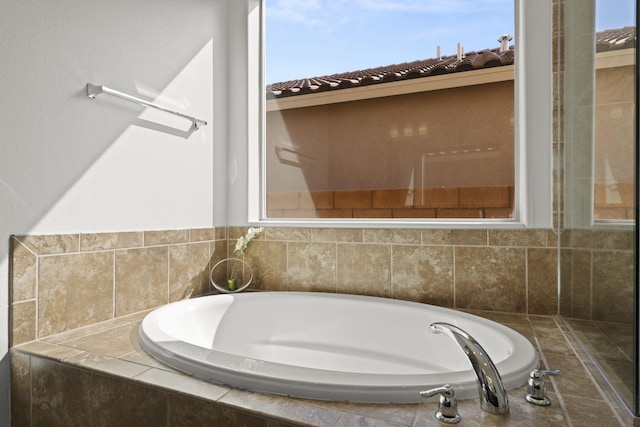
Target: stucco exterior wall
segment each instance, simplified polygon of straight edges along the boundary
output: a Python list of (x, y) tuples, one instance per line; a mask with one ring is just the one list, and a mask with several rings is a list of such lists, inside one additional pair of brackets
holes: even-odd
[(475, 86), (410, 94), (271, 112), (267, 113), (267, 145), (268, 191), (349, 190), (392, 189), (513, 185), (513, 114), (514, 106), (513, 80)]
[[(514, 86), (511, 80), (476, 85), (281, 110), (269, 110), (266, 115), (268, 216), (274, 217), (408, 217), (437, 218), (451, 217), (502, 218), (512, 216), (514, 195)], [(634, 146), (633, 121), (635, 116), (634, 93), (629, 88), (634, 78), (634, 66), (624, 65), (625, 49), (599, 56), (600, 60), (609, 61), (608, 65), (597, 67), (596, 76), (593, 170), (593, 213), (595, 219), (632, 219), (634, 214), (634, 163)], [(475, 198), (470, 205), (462, 196), (473, 192)]]

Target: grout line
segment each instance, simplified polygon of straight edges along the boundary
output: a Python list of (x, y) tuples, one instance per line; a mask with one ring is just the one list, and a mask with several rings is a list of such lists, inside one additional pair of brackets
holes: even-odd
[[(39, 254), (25, 243), (24, 243), (16, 236), (14, 235), (10, 237), (13, 239), (14, 245), (18, 244), (25, 249), (30, 253), (36, 257), (40, 256)], [(11, 250), (15, 251), (15, 247)]]
[(593, 249), (590, 249), (589, 252), (589, 280), (589, 320), (593, 320), (593, 312), (594, 306), (593, 295), (594, 279), (593, 281), (595, 267), (594, 264), (594, 258)]
[(36, 388), (34, 387), (33, 380), (33, 371), (34, 371), (32, 362), (33, 358), (29, 353), (28, 357), (29, 369), (29, 420), (31, 424), (33, 420), (33, 411), (34, 405), (33, 403), (35, 400), (34, 396)]
[[(40, 267), (41, 269), (40, 261), (40, 257), (36, 256), (36, 274), (35, 293), (34, 298), (35, 296), (35, 328), (34, 335), (36, 340), (40, 339), (39, 338), (39, 313), (40, 279)], [(14, 326), (12, 324), (12, 329)], [(13, 342), (13, 336), (12, 339)]]
[(389, 243), (389, 250), (390, 258), (389, 262), (390, 270), (390, 296), (391, 298), (395, 298), (394, 274), (394, 249), (395, 245), (391, 243)]
[(525, 296), (525, 314), (528, 315), (530, 314), (529, 305), (529, 248), (524, 246), (524, 262), (525, 266), (524, 271)]
[(285, 287), (287, 291), (291, 291), (290, 279), (289, 260), (290, 249), (289, 246), (290, 242), (291, 241), (287, 240), (283, 243), (285, 243)]
[(455, 246), (451, 246), (452, 252), (453, 252), (452, 257), (452, 269), (453, 301), (453, 309), (457, 308), (457, 301), (456, 294), (457, 296), (456, 287), (457, 280), (456, 275), (456, 248)]
[(116, 318), (116, 267), (116, 263), (117, 251), (113, 250), (115, 251), (112, 251), (113, 255), (112, 272), (112, 308), (111, 317), (112, 319)]
[(334, 278), (333, 289), (334, 293), (338, 293), (338, 279), (339, 273), (338, 275), (339, 267), (338, 246), (338, 242), (334, 242), (336, 243), (333, 243), (334, 247), (335, 261)]
[[(613, 409), (618, 406), (612, 401), (609, 398), (593, 375), (591, 369), (587, 367), (582, 358), (579, 356), (575, 347), (559, 323), (558, 319), (554, 316), (553, 318), (557, 328), (564, 338), (567, 344), (574, 354), (591, 380), (601, 397), (611, 410), (621, 426), (625, 426), (625, 422), (621, 418), (617, 410)], [(585, 349), (583, 349), (589, 358), (591, 359), (591, 354)], [(551, 377), (552, 382), (555, 389), (556, 385), (555, 380)], [(572, 331), (570, 325), (566, 325), (570, 331)], [(612, 387), (609, 383), (609, 387), (615, 390), (615, 387)], [(607, 376), (604, 374), (605, 381), (607, 381)], [(594, 363), (595, 369), (598, 369), (596, 364)], [(575, 335), (571, 332), (573, 336)]]
[(206, 278), (207, 285), (206, 288), (206, 292), (210, 292), (212, 291), (211, 276), (211, 271), (212, 267), (211, 262), (213, 254), (212, 251), (212, 244), (214, 248), (215, 251), (215, 239), (212, 243), (210, 240), (207, 244), (207, 251), (208, 255), (206, 265), (206, 273), (207, 271)]
[(48, 340), (57, 336), (66, 334), (80, 329), (87, 328), (113, 321), (112, 319), (90, 325), (68, 330), (41, 338), (36, 341), (45, 342), (54, 345), (89, 352), (90, 351), (68, 345), (69, 342), (71, 342), (101, 334), (128, 326), (132, 322), (125, 322), (111, 325), (108, 327), (91, 332), (87, 332), (82, 335), (80, 335), (68, 338), (61, 341), (52, 342)]
[(167, 276), (166, 299), (166, 303), (169, 303), (170, 299), (171, 277), (170, 270), (171, 272), (171, 255), (170, 257), (171, 250), (170, 246), (167, 246), (167, 255), (166, 253), (167, 259)]
[[(573, 424), (561, 393), (560, 392), (553, 376), (547, 376), (553, 385), (559, 405), (564, 415), (567, 422), (567, 427), (573, 427)], [(534, 332), (534, 339), (538, 348), (539, 355), (545, 366), (549, 369), (553, 369), (548, 363), (541, 346), (535, 333), (535, 329), (530, 323), (530, 326)]]

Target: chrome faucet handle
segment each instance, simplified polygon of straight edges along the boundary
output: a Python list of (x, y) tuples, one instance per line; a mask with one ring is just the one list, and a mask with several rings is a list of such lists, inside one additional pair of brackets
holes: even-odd
[(510, 411), (507, 393), (500, 375), (494, 363), (483, 347), (470, 335), (465, 331), (454, 325), (443, 322), (435, 322), (430, 325), (431, 331), (435, 333), (443, 333), (455, 342), (466, 355), (471, 366), (477, 378), (477, 386), (481, 409), (494, 415), (507, 415)]
[(531, 373), (527, 385), (527, 393), (525, 396), (526, 401), (533, 404), (541, 406), (548, 406), (551, 402), (547, 395), (546, 385), (543, 379), (544, 375), (559, 375), (561, 370), (542, 370), (534, 369)]
[(432, 389), (425, 391), (421, 391), (420, 394), (423, 398), (429, 398), (440, 394), (439, 408), (435, 415), (436, 419), (447, 424), (456, 424), (461, 421), (461, 417), (457, 411), (457, 402), (454, 390), (449, 384), (447, 384), (441, 387)]

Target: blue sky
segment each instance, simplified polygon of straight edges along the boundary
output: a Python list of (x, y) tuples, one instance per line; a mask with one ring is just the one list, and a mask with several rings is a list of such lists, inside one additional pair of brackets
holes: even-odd
[[(505, 33), (514, 35), (514, 0), (266, 0), (267, 83), (271, 83), (350, 71), (436, 57), (436, 46), (441, 45), (442, 56), (455, 54), (458, 42), (462, 43), (466, 52), (499, 46), (498, 38)], [(617, 26), (632, 25), (635, 0), (597, 0), (606, 6), (599, 8), (600, 24), (613, 28)]]
[(596, 30), (599, 31), (627, 26), (634, 26), (635, 22), (636, 0), (596, 0)]

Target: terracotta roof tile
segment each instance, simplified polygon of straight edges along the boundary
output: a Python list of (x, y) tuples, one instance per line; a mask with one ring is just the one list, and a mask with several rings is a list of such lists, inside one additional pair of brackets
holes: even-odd
[[(343, 89), (432, 76), (510, 65), (514, 64), (514, 49), (512, 45), (508, 50), (501, 52), (499, 47), (478, 51), (466, 52), (461, 60), (455, 55), (445, 56), (441, 58), (433, 58), (342, 73), (270, 84), (266, 87), (267, 99), (280, 98), (291, 96)], [(607, 30), (596, 33), (596, 52), (635, 47), (635, 27), (625, 27), (620, 29)]]
[(606, 30), (596, 33), (596, 52), (600, 52), (610, 50), (631, 48), (635, 47), (636, 39), (636, 27), (631, 26), (618, 29)]
[(340, 89), (384, 83), (466, 71), (512, 64), (514, 59), (513, 48), (501, 53), (499, 48), (475, 52), (467, 52), (463, 58), (459, 60), (456, 55), (428, 59), (331, 75), (271, 84), (267, 86), (268, 98), (277, 98)]

